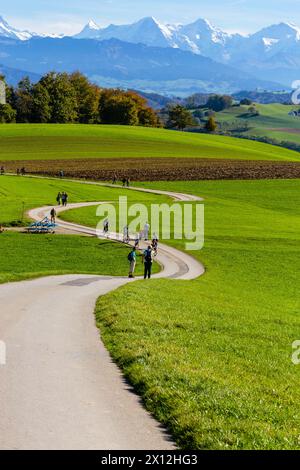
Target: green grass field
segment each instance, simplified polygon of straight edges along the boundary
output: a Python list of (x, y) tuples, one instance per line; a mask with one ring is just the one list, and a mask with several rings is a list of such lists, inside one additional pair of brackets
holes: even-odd
[[(291, 363), (292, 344), (300, 335), (298, 272), (300, 268), (299, 244), (300, 238), (300, 180), (263, 181), (204, 181), (198, 182), (144, 183), (144, 187), (150, 187), (197, 194), (205, 198), (205, 246), (202, 251), (193, 253), (206, 267), (206, 275), (194, 281), (153, 280), (149, 283), (138, 282), (124, 287), (99, 299), (96, 310), (96, 318), (105, 344), (154, 415), (168, 426), (180, 447), (188, 449), (300, 449), (299, 432), (299, 368)], [(48, 274), (75, 273), (108, 274), (128, 274), (127, 248), (96, 239), (74, 236), (46, 236), (6, 233), (0, 235), (0, 283)], [(127, 194), (130, 202), (164, 202), (165, 197), (51, 179), (4, 177), (0, 179), (0, 221), (8, 223), (19, 218), (22, 200), (28, 208), (52, 203), (58, 190), (67, 190), (71, 202), (102, 200), (116, 201), (119, 194)], [(89, 208), (67, 212), (63, 217), (94, 226), (94, 212)], [(184, 250), (183, 242), (177, 240), (170, 243)]]
[[(29, 222), (26, 213), (29, 209), (46, 205), (56, 205), (56, 196), (59, 191), (66, 191), (69, 196), (69, 202), (72, 203), (91, 201), (105, 201), (114, 203), (118, 200), (119, 196), (127, 196), (130, 203), (139, 202), (143, 202), (149, 204), (158, 200), (163, 202), (169, 199), (167, 198), (146, 193), (138, 193), (121, 188), (115, 189), (99, 185), (86, 184), (52, 178), (46, 179), (27, 177), (5, 176), (0, 176), (0, 224), (9, 225), (14, 221), (19, 221), (23, 218), (24, 223)], [(91, 213), (95, 216), (96, 211), (96, 207), (89, 208)]]
[(268, 104), (270, 105), (255, 104), (260, 114), (259, 116), (247, 117), (247, 114), (249, 106), (232, 107), (216, 114), (216, 118), (218, 122), (223, 123), (223, 122), (230, 123), (238, 122), (240, 123), (247, 122), (250, 127), (249, 131), (245, 132), (245, 135), (267, 136), (282, 141), (288, 141), (300, 143), (300, 117), (293, 117), (288, 115), (290, 111), (298, 110), (300, 106), (292, 106), (280, 104)]
[(0, 126), (0, 161), (23, 160), (51, 160), (132, 157), (140, 158), (159, 157), (181, 157), (256, 160), (300, 161), (299, 154), (288, 150), (260, 143), (227, 137), (203, 134), (183, 133), (175, 131), (137, 127), (94, 125), (80, 125), (13, 124)]
[[(43, 275), (76, 273), (114, 275), (127, 275), (128, 269), (128, 263), (127, 258), (128, 248), (118, 244), (88, 237), (51, 235), (42, 235), (5, 232), (4, 234), (0, 234), (0, 282), (5, 282), (35, 277)], [(57, 192), (64, 190), (68, 192), (70, 202), (93, 201), (117, 201), (120, 195), (127, 195), (130, 202), (143, 201), (148, 204), (157, 200), (157, 196), (145, 193), (139, 193), (118, 189), (114, 189), (93, 185), (49, 179), (43, 179), (26, 177), (0, 176), (0, 224), (11, 225), (13, 221), (21, 221), (24, 214), (23, 225), (29, 221), (25, 211), (31, 208), (54, 204)], [(142, 263), (137, 263), (137, 274), (142, 274)], [(155, 266), (154, 272), (159, 271), (158, 266)], [(97, 207), (92, 207), (93, 215)], [(159, 200), (167, 200), (158, 196)]]
[[(206, 220), (205, 248), (194, 255), (205, 263), (207, 273), (198, 280), (190, 282), (163, 280), (154, 280), (149, 284), (135, 283), (99, 299), (96, 311), (97, 321), (106, 346), (157, 418), (168, 425), (180, 446), (189, 449), (300, 449), (299, 432), (299, 368), (291, 363), (292, 344), (300, 335), (299, 299), (300, 181), (267, 181), (194, 182), (146, 184), (153, 187), (186, 192), (205, 196)], [(183, 248), (183, 244), (177, 241), (176, 246)]]
[[(127, 256), (130, 250), (122, 245), (110, 241), (81, 236), (67, 235), (33, 235), (20, 233), (6, 232), (0, 235), (0, 283), (15, 281), (49, 275), (68, 274), (94, 274), (127, 276), (128, 270)], [(137, 276), (142, 274), (142, 263), (138, 261), (136, 272)]]

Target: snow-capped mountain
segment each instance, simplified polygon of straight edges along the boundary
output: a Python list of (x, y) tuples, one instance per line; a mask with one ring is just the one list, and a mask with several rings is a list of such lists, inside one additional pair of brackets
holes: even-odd
[(92, 20), (90, 20), (80, 33), (77, 34), (73, 37), (80, 39), (97, 39), (98, 37), (99, 31), (102, 29)]
[(33, 36), (37, 36), (35, 34), (28, 31), (21, 31), (12, 27), (0, 16), (0, 36), (3, 37), (20, 40), (22, 41), (31, 39)]
[[(114, 39), (130, 44), (142, 44), (149, 47), (180, 50), (209, 58), (218, 63), (220, 67), (225, 64), (257, 78), (290, 86), (292, 82), (300, 78), (300, 28), (291, 23), (282, 23), (264, 28), (256, 33), (245, 36), (238, 34), (230, 34), (211, 24), (208, 20), (200, 19), (190, 24), (180, 25), (164, 24), (152, 17), (146, 17), (132, 24), (120, 25), (112, 24), (106, 27), (101, 27), (91, 19), (81, 32), (71, 38), (75, 41), (83, 41), (88, 56), (88, 44), (84, 42), (93, 39), (96, 43)], [(21, 31), (9, 25), (4, 19), (0, 16), (0, 36), (10, 40), (23, 42), (41, 38), (49, 37), (61, 39), (64, 35), (39, 35), (26, 31)], [(45, 54), (47, 55), (51, 43), (45, 42)], [(164, 58), (171, 57), (171, 52), (164, 51)]]
[(178, 47), (174, 37), (174, 27), (165, 26), (153, 17), (146, 17), (133, 24), (125, 25), (114, 25), (112, 24), (105, 28), (101, 28), (91, 19), (80, 33), (74, 36), (76, 39), (92, 38), (100, 40), (117, 39), (127, 42), (138, 43), (142, 43), (149, 46), (162, 47)]
[(206, 19), (199, 19), (191, 24), (183, 26), (179, 29), (177, 37), (179, 41), (183, 38), (189, 42), (192, 50), (196, 53), (210, 57), (218, 60), (227, 61), (229, 56), (232, 45), (243, 39), (241, 35), (237, 34), (229, 34), (214, 26)]
[(112, 24), (105, 28), (101, 28), (91, 19), (81, 32), (73, 37), (80, 39), (91, 39), (104, 40), (113, 38), (128, 42), (137, 43), (142, 43), (149, 46), (162, 47), (171, 47), (209, 56), (211, 54), (217, 54), (217, 50), (220, 50), (219, 54), (223, 54), (222, 50), (233, 37), (238, 35), (231, 35), (222, 31), (214, 26), (207, 20), (200, 19), (189, 25), (179, 25), (163, 24), (153, 17), (146, 17), (133, 24), (125, 25), (114, 25)]

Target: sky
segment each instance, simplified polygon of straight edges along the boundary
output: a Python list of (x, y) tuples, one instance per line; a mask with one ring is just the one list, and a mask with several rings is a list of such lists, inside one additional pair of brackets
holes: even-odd
[(11, 25), (20, 29), (26, 29), (40, 33), (59, 33), (72, 34), (80, 31), (89, 19), (93, 19), (101, 26), (105, 26), (111, 23), (120, 24), (131, 23), (145, 16), (153, 16), (165, 23), (188, 23), (200, 18), (207, 18), (215, 25), (229, 32), (251, 33), (271, 24), (278, 23), (282, 21), (295, 23), (300, 26), (300, 0), (214, 0), (210, 2), (206, 0), (9, 0), (0, 0), (0, 13)]

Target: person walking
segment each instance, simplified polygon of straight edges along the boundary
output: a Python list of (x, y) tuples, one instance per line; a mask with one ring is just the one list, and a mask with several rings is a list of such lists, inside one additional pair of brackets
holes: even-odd
[(52, 208), (51, 212), (50, 213), (51, 219), (51, 223), (55, 224), (56, 220), (56, 213), (57, 215), (55, 208)]
[(5, 170), (4, 166), (1, 166), (1, 175), (4, 175), (5, 171)]
[(67, 206), (68, 202), (68, 195), (69, 194), (65, 193), (65, 201), (64, 205)]
[(139, 233), (137, 233), (135, 239), (134, 243), (135, 249), (139, 249), (140, 238)]
[(58, 206), (59, 205), (60, 207), (61, 203), (62, 195), (60, 192), (57, 194), (56, 201)]
[(112, 184), (116, 184), (117, 180), (117, 177), (115, 173), (113, 176), (113, 179)]
[(150, 244), (146, 250), (145, 250), (143, 255), (144, 269), (144, 279), (150, 279), (152, 274), (153, 255), (153, 252), (151, 247)]
[(129, 273), (129, 278), (134, 278), (134, 274), (136, 265), (136, 249), (134, 246), (131, 251), (128, 255), (128, 260), (130, 264)]
[(145, 241), (148, 241), (149, 237), (150, 226), (148, 222), (147, 221), (144, 227), (144, 237)]
[(103, 231), (104, 235), (107, 235), (109, 230), (109, 220), (106, 218), (103, 223)]
[(130, 240), (129, 235), (129, 229), (128, 225), (126, 225), (123, 230), (123, 242), (125, 243), (129, 243)]
[(157, 256), (158, 250), (158, 240), (157, 238), (153, 238), (151, 246), (152, 246), (152, 251), (153, 249), (154, 256)]

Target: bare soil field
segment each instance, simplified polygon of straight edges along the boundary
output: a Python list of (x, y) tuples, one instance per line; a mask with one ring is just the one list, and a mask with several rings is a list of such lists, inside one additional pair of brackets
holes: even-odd
[(200, 180), (235, 179), (287, 179), (300, 178), (300, 162), (256, 161), (245, 161), (213, 159), (179, 158), (122, 158), (102, 159), (88, 160), (81, 159), (67, 160), (42, 160), (38, 161), (30, 160), (0, 162), (0, 166), (4, 166), (6, 172), (16, 172), (18, 168), (25, 167), (27, 173), (54, 176), (58, 176), (60, 171), (64, 171), (64, 176), (69, 177), (107, 181), (112, 179), (115, 173), (118, 180), (129, 177), (133, 181), (153, 181)]

